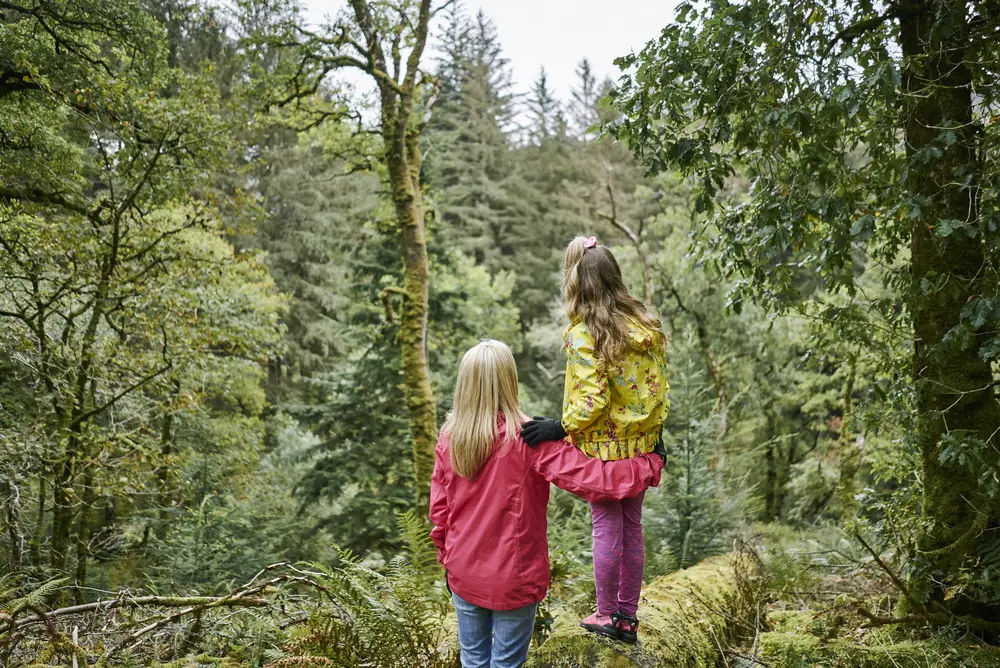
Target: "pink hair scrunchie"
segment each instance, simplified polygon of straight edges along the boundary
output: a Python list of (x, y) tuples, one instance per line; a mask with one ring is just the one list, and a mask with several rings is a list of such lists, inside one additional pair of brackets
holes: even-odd
[(584, 249), (595, 248), (597, 245), (597, 241), (596, 236), (592, 236), (584, 241)]

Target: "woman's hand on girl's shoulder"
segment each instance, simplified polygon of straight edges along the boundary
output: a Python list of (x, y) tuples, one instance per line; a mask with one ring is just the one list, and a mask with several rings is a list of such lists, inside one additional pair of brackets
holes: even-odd
[(524, 423), (520, 432), (520, 436), (529, 447), (533, 447), (544, 441), (556, 441), (564, 439), (567, 434), (560, 421), (539, 416), (535, 416), (533, 419)]

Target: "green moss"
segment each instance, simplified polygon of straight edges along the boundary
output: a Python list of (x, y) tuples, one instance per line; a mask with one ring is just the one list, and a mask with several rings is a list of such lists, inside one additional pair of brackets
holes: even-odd
[(595, 636), (577, 627), (560, 628), (539, 648), (533, 651), (526, 668), (651, 668), (655, 667), (714, 668), (718, 659), (718, 644), (724, 643), (727, 633), (726, 620), (711, 610), (724, 610), (736, 592), (728, 557), (717, 557), (705, 561), (689, 569), (658, 578), (645, 588), (640, 603), (640, 643), (632, 646)]
[(768, 613), (767, 618), (770, 626), (774, 631), (790, 633), (815, 633), (816, 617), (812, 611), (784, 610), (776, 610)]
[[(543, 646), (532, 651), (527, 668), (715, 668), (719, 657), (718, 647), (727, 645), (727, 622), (712, 610), (727, 610), (735, 594), (732, 570), (727, 557), (709, 559), (690, 569), (657, 579), (644, 589), (639, 615), (642, 620), (639, 645), (631, 646), (589, 634), (572, 624), (559, 628)], [(870, 632), (853, 642), (840, 638), (826, 640), (835, 630), (825, 616), (812, 611), (775, 610), (767, 617), (774, 631), (762, 634), (757, 640), (758, 657), (769, 665), (784, 668), (1000, 668), (1000, 648), (973, 644), (958, 644), (942, 639), (922, 641), (904, 639), (887, 628)]]
[(760, 635), (758, 646), (761, 659), (773, 665), (785, 668), (898, 668), (903, 665), (909, 668), (1000, 668), (1000, 648), (980, 646), (963, 646), (941, 641), (904, 641), (893, 643), (860, 645), (841, 640), (835, 640), (825, 643), (818, 637), (802, 633), (780, 632), (771, 632)]

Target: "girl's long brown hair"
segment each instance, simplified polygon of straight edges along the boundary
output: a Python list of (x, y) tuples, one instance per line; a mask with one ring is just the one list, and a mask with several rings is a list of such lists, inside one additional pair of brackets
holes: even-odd
[(563, 262), (563, 296), (570, 319), (583, 321), (594, 336), (597, 358), (609, 364), (619, 364), (624, 360), (629, 344), (628, 331), (630, 318), (650, 331), (654, 338), (654, 345), (663, 346), (667, 342), (659, 320), (640, 300), (630, 295), (624, 283), (620, 268), (613, 254), (606, 246), (598, 245), (588, 248), (584, 245), (588, 238), (580, 236), (572, 240), (565, 251)]

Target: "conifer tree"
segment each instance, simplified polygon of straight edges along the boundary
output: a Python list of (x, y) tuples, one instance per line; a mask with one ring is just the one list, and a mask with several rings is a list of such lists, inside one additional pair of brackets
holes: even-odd
[(560, 105), (549, 86), (547, 74), (543, 65), (534, 81), (526, 103), (528, 115), (527, 135), (529, 140), (536, 145), (556, 134), (557, 118), (560, 109)]
[(511, 76), (508, 61), (503, 55), (495, 25), (480, 11), (473, 20), (453, 16), (451, 27), (464, 37), (449, 39), (437, 70), (442, 82), (441, 96), (425, 142), (427, 149), (426, 173), (428, 182), (439, 192), (438, 208), (443, 225), (448, 233), (461, 240), (460, 246), (493, 271), (506, 267), (502, 257), (509, 242), (512, 203), (507, 187), (513, 172), (508, 134), (514, 114)]
[(585, 141), (592, 140), (597, 136), (594, 132), (588, 133), (587, 130), (599, 123), (599, 100), (602, 95), (589, 60), (584, 57), (576, 68), (577, 82), (571, 90), (571, 102), (569, 106), (570, 116), (570, 122), (575, 136)]

